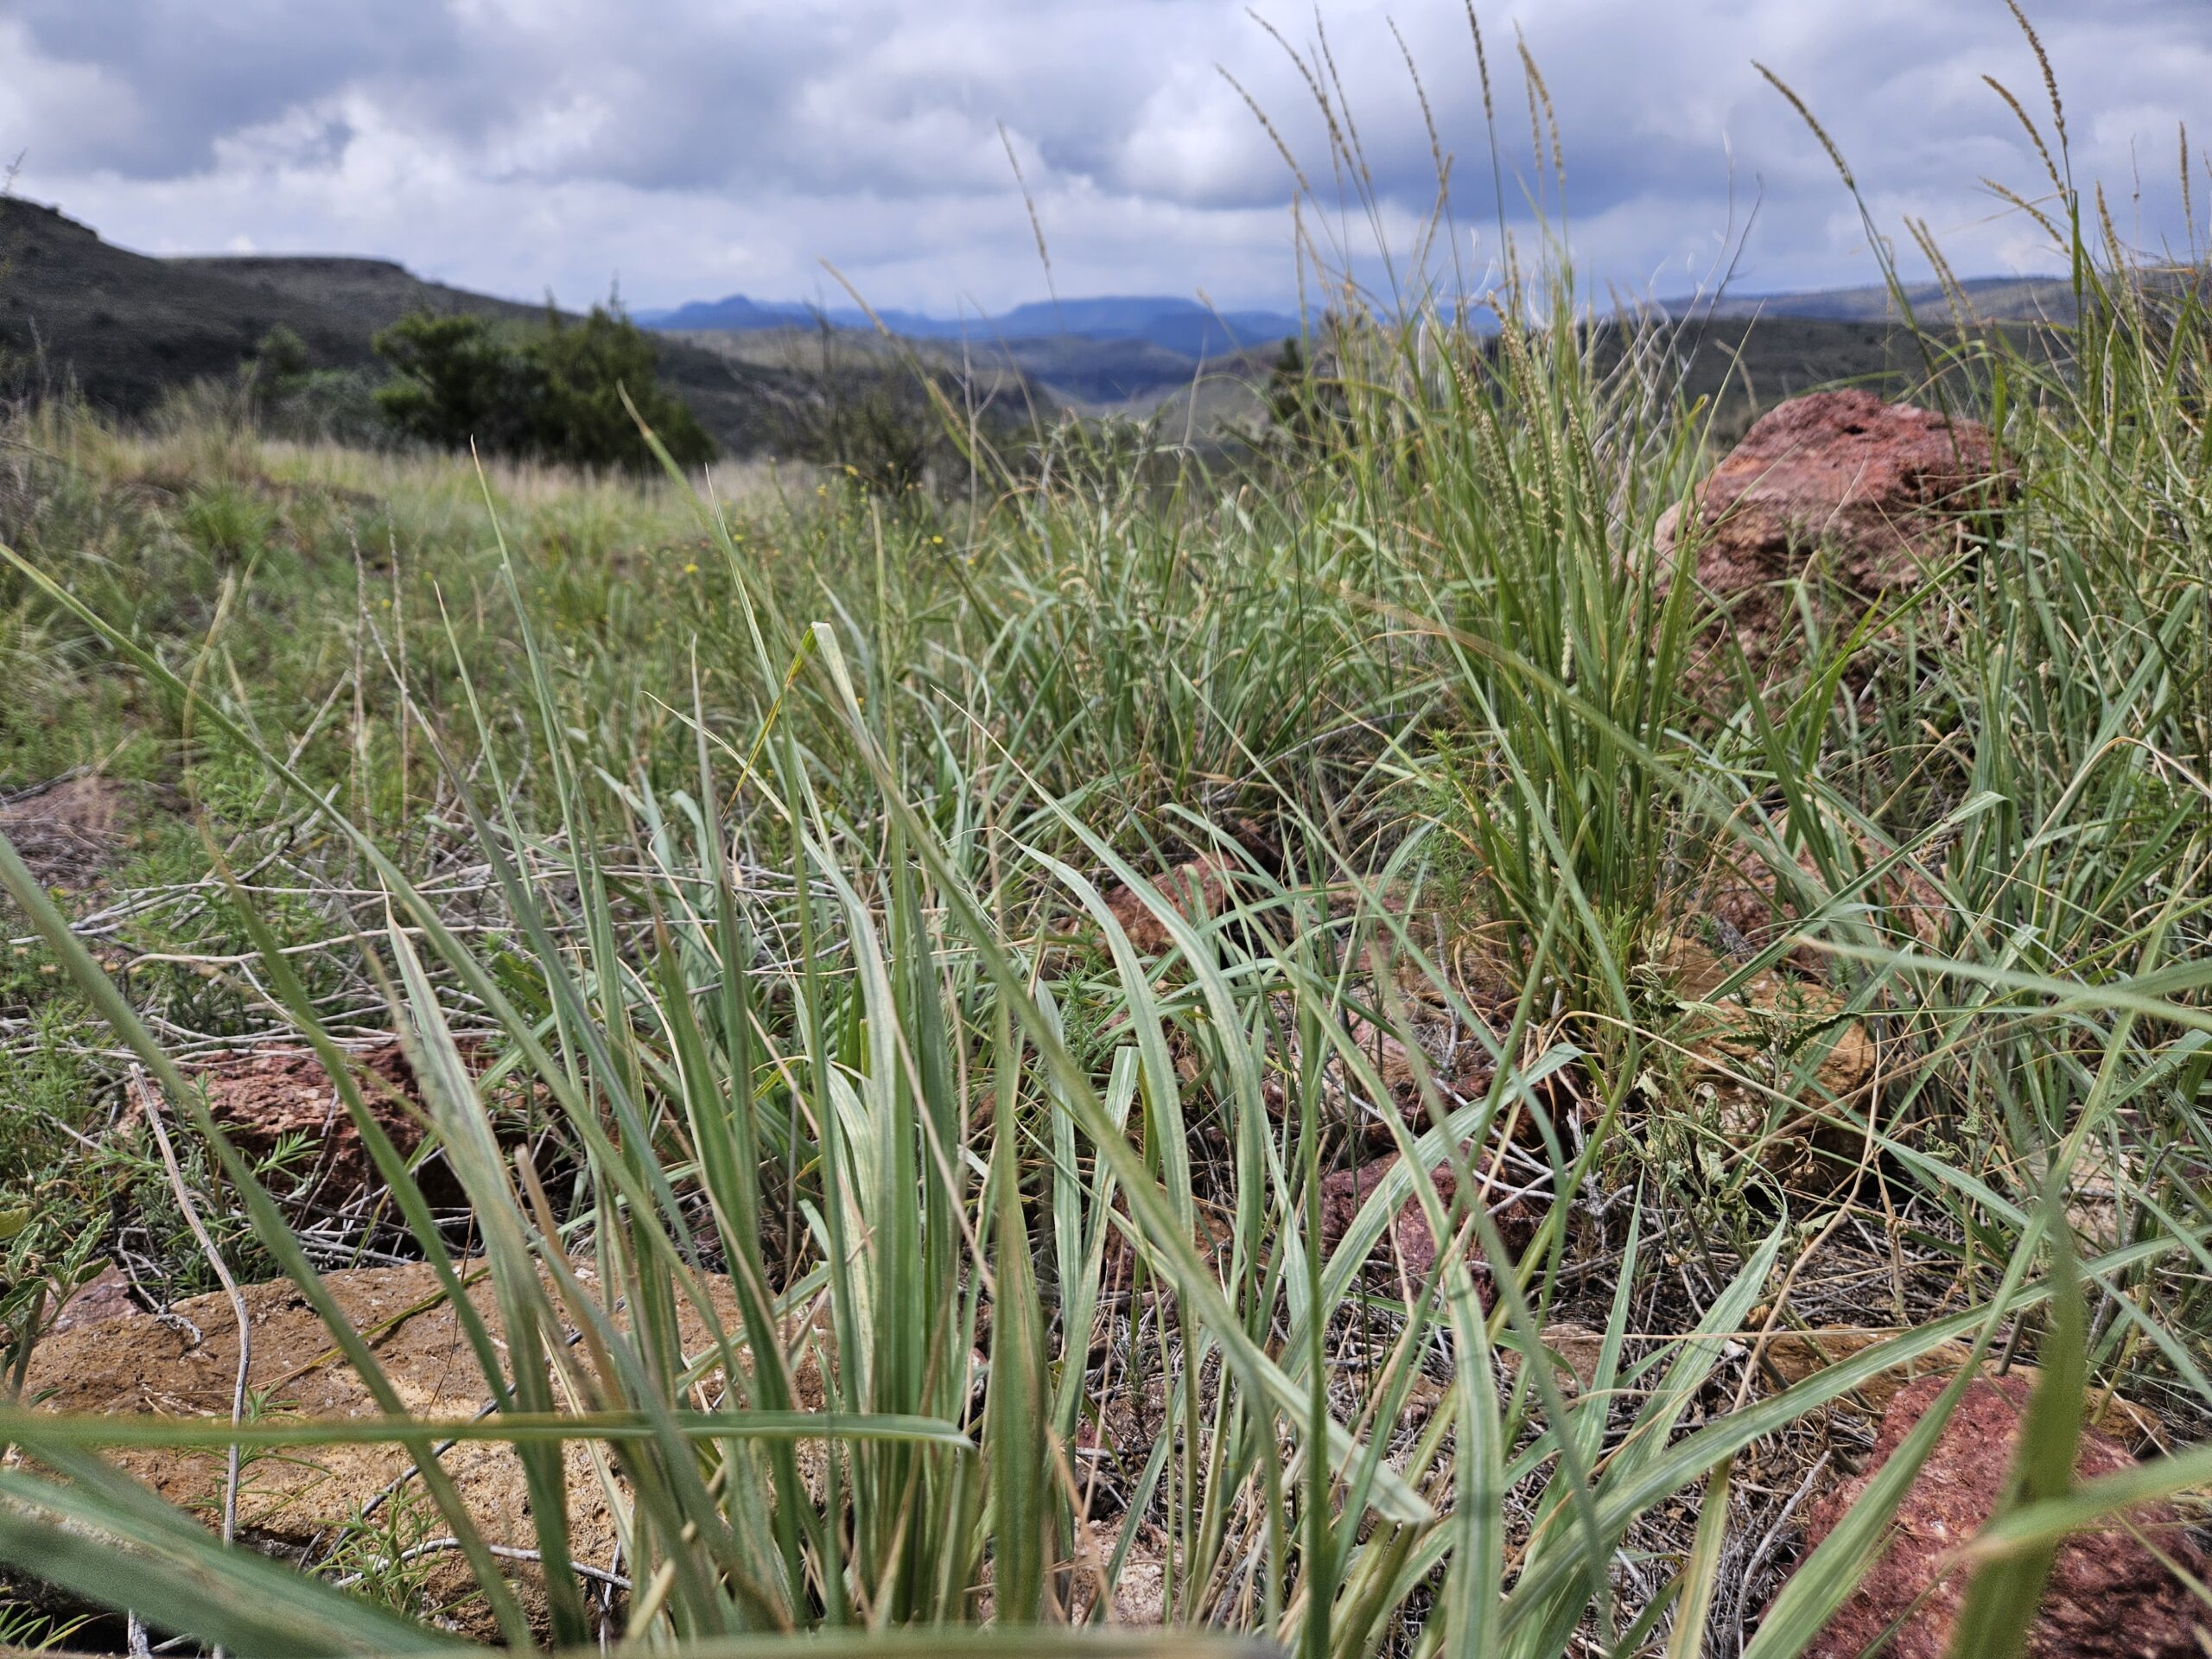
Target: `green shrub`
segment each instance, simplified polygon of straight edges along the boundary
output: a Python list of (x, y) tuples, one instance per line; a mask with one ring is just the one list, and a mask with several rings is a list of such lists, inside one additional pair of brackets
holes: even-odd
[(682, 465), (698, 465), (712, 454), (712, 442), (687, 408), (658, 385), (652, 341), (620, 312), (596, 306), (581, 322), (550, 312), (542, 329), (504, 331), (480, 316), (413, 314), (378, 334), (375, 346), (397, 374), (377, 396), (386, 417), (404, 434), (441, 447), (465, 448), (596, 467), (643, 468), (653, 461), (638, 425), (642, 419)]
[(506, 450), (524, 448), (523, 410), (530, 400), (526, 356), (497, 338), (484, 319), (472, 315), (438, 316), (417, 312), (376, 335), (375, 348), (394, 368), (397, 378), (379, 391), (378, 401), (392, 424), (407, 435), (443, 448), (466, 448), (472, 440), (486, 449)]
[(280, 323), (269, 330), (258, 342), (250, 366), (260, 390), (266, 395), (281, 394), (305, 378), (312, 370), (308, 348), (296, 331)]
[[(525, 408), (526, 448), (545, 458), (595, 467), (647, 467), (653, 462), (638, 429), (641, 418), (683, 466), (696, 465), (711, 457), (713, 444), (686, 406), (657, 385), (653, 344), (642, 330), (620, 312), (597, 306), (580, 324), (550, 315), (547, 329), (530, 340), (523, 357), (536, 372), (532, 400)], [(626, 391), (637, 412), (634, 417), (622, 401)]]

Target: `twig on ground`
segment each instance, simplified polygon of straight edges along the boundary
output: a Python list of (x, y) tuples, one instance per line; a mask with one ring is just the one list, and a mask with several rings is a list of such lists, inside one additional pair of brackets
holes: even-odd
[[(425, 1541), (377, 1564), (383, 1568), (404, 1564), (433, 1554), (461, 1548), (460, 1540), (451, 1536), (442, 1536)], [(627, 1592), (632, 1589), (632, 1580), (618, 1573), (571, 1560), (572, 1570), (581, 1577)], [(484, 1548), (495, 1557), (543, 1565), (541, 1554), (535, 1549), (488, 1543)], [(363, 1580), (366, 1571), (350, 1573), (331, 1581), (336, 1588), (349, 1588)]]
[[(251, 1359), (250, 1318), (245, 1300), (201, 1219), (162, 1122), (159, 1091), (134, 1067), (130, 1084), (144, 1110), (181, 1211), (232, 1305), (237, 1324), (238, 1360), (232, 1402), (232, 1421), (234, 1427), (243, 1422)], [(241, 1452), (235, 1442), (227, 1450), (221, 1537), (226, 1546), (235, 1542)]]

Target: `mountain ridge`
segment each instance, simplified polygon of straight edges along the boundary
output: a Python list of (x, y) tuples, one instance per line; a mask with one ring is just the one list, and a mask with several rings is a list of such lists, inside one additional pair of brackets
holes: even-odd
[(1233, 353), (1300, 334), (1301, 321), (1292, 314), (1260, 308), (1219, 311), (1194, 301), (1167, 296), (1109, 296), (1025, 302), (997, 315), (980, 313), (944, 319), (898, 308), (868, 311), (852, 305), (821, 307), (796, 302), (761, 301), (737, 293), (720, 299), (638, 311), (637, 320), (650, 329), (681, 333), (749, 333), (790, 327), (881, 328), (910, 339), (995, 343), (1051, 339), (1141, 340), (1193, 359)]
[[(1777, 317), (1826, 321), (1880, 322), (1903, 321), (1895, 294), (1885, 284), (1865, 284), (1810, 289), (1677, 296), (1656, 302), (1656, 308), (1672, 318), (1744, 320)], [(2071, 281), (2064, 277), (2039, 276), (1986, 276), (1961, 279), (1957, 287), (1973, 316), (1985, 322), (2063, 322), (2071, 319), (2075, 302)], [(1941, 283), (1903, 283), (1904, 296), (1916, 315), (1930, 321), (1948, 321), (1954, 296)]]
[[(373, 345), (375, 332), (413, 311), (474, 315), (517, 325), (543, 321), (549, 308), (423, 280), (390, 259), (338, 255), (145, 255), (118, 246), (55, 207), (0, 194), (0, 397), (70, 394), (126, 421), (145, 417), (170, 391), (199, 380), (232, 378), (272, 328), (284, 327), (299, 338), (307, 367), (381, 377), (385, 368)], [(769, 362), (746, 362), (665, 334), (655, 338), (660, 383), (685, 403), (727, 454), (797, 454), (814, 440), (824, 397), (867, 395), (868, 383), (891, 380), (897, 396), (918, 398), (905, 372), (861, 364), (831, 375)], [(1010, 400), (1018, 388), (1001, 369), (982, 393)]]

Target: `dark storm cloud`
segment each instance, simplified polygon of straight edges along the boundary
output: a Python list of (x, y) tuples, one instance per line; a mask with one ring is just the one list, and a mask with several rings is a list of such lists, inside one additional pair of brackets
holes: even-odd
[[(21, 188), (81, 212), (117, 239), (147, 246), (340, 247), (390, 253), (439, 275), (513, 293), (599, 289), (619, 268), (634, 300), (812, 290), (826, 257), (887, 303), (1005, 302), (1043, 286), (1007, 148), (1037, 202), (1063, 291), (1204, 287), (1221, 302), (1282, 297), (1291, 286), (1285, 140), (1326, 204), (1338, 187), (1310, 73), (1351, 127), (1391, 237), (1409, 237), (1436, 194), (1428, 118), (1452, 161), (1456, 212), (1474, 235), (1495, 216), (1482, 86), (1459, 0), (1347, 0), (1313, 11), (1265, 5), (1280, 41), (1230, 0), (832, 0), (779, 5), (678, 0), (645, 10), (586, 0), (379, 0), (337, 6), (260, 0), (0, 0), (0, 147), (30, 151)], [(1568, 213), (1585, 271), (1605, 280), (1675, 289), (1713, 261), (1730, 221), (1760, 203), (1747, 267), (1769, 286), (1865, 276), (1859, 221), (1817, 141), (1751, 65), (1767, 62), (1820, 112), (1887, 229), (1925, 218), (1968, 269), (2012, 269), (2045, 258), (2021, 219), (1996, 215), (1982, 175), (2033, 190), (2039, 163), (1981, 73), (1998, 74), (2046, 122), (2038, 70), (2000, 0), (1527, 0), (1483, 10), (1510, 219), (1523, 222), (1534, 167), (1520, 43), (1540, 66), (1567, 148)], [(2034, 10), (2063, 80), (2079, 168), (2113, 183), (2125, 228), (2153, 242), (2175, 228), (2175, 124), (2212, 128), (2212, 17), (2202, 0), (2054, 0)]]
[(60, 130), (21, 135), (22, 142), (64, 151), (79, 163), (146, 179), (175, 178), (200, 171), (213, 164), (216, 139), (315, 104), (349, 85), (372, 79), (390, 84), (438, 77), (454, 44), (449, 18), (440, 11), (390, 0), (314, 7), (250, 0), (219, 6), (162, 0), (15, 0), (0, 15), (15, 18), (38, 57), (50, 63), (96, 66), (108, 80), (108, 95), (88, 101)]

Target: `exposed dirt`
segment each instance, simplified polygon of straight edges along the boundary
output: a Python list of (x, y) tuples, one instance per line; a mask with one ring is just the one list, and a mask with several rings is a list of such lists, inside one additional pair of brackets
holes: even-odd
[(112, 868), (137, 817), (133, 791), (126, 785), (98, 775), (77, 775), (13, 792), (0, 792), (0, 830), (14, 845), (35, 878), (46, 887), (74, 890), (91, 886)]
[[(1812, 1659), (1852, 1659), (1876, 1646), (1891, 1659), (1937, 1659), (1949, 1649), (1969, 1575), (1957, 1552), (1987, 1522), (2009, 1481), (2031, 1385), (2025, 1377), (2011, 1376), (1971, 1383), (1897, 1512), (1886, 1552), (1805, 1653)], [(2127, 1529), (2116, 1527), (2075, 1536), (2058, 1552), (2027, 1647), (2035, 1659), (2194, 1659), (2212, 1639), (2212, 1625), (2180, 1579)], [(1933, 1375), (1899, 1389), (1885, 1414), (1867, 1471), (1820, 1499), (1807, 1519), (1806, 1554), (1825, 1540), (1946, 1386), (1947, 1378)], [(2184, 1571), (2202, 1580), (2207, 1560), (2170, 1507), (2152, 1504), (2131, 1515), (2129, 1522)], [(2132, 1467), (2135, 1461), (2119, 1443), (2093, 1427), (2084, 1429), (2076, 1473), (2084, 1480)]]

